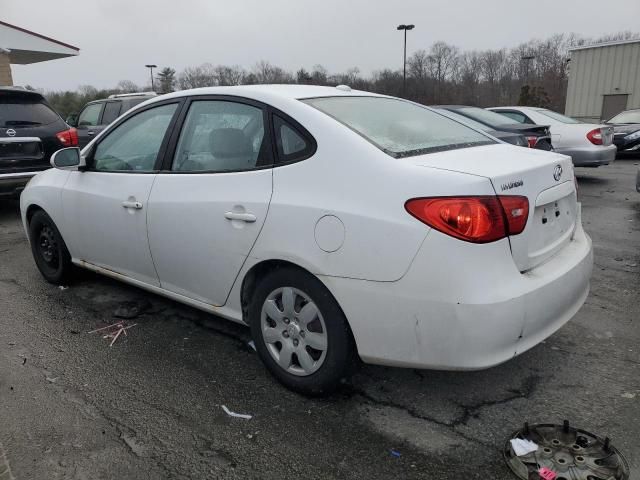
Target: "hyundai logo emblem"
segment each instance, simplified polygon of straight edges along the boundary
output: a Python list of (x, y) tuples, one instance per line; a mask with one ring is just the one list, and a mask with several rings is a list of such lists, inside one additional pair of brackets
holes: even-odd
[(561, 165), (556, 165), (555, 170), (554, 168), (553, 178), (557, 181), (559, 181), (562, 175), (562, 170), (563, 172)]
[(12, 129), (7, 129), (6, 132), (7, 135), (11, 137), (14, 137), (16, 135), (16, 131)]

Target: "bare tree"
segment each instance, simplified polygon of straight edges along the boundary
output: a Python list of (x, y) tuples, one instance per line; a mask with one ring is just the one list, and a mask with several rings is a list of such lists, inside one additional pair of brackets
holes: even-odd
[(120, 91), (122, 93), (130, 93), (139, 92), (140, 88), (137, 84), (130, 80), (120, 80), (116, 86), (116, 89)]
[(281, 68), (273, 65), (266, 61), (262, 60), (255, 65), (251, 72), (256, 83), (262, 84), (285, 83), (291, 83), (293, 79), (291, 74), (285, 71)]
[(180, 89), (187, 89), (211, 86), (217, 85), (217, 81), (215, 67), (209, 63), (206, 63), (199, 66), (193, 67), (188, 67), (183, 70), (178, 77), (177, 83)]

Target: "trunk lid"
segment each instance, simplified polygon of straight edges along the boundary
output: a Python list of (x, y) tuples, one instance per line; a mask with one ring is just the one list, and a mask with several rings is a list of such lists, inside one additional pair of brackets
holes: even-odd
[[(443, 169), (485, 177), (491, 182), (497, 195), (514, 195), (527, 196), (529, 203), (529, 214), (526, 226), (522, 233), (509, 237), (513, 259), (518, 268), (522, 272), (529, 270), (549, 259), (570, 242), (578, 220), (578, 208), (572, 161), (568, 156), (532, 149), (519, 148), (506, 145), (490, 145), (449, 151), (418, 156), (407, 159), (420, 166)], [(451, 196), (467, 194), (465, 192), (451, 192)]]

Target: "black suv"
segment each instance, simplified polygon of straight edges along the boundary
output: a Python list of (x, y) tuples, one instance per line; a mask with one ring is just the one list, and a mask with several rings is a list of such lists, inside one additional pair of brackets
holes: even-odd
[(79, 148), (83, 148), (99, 133), (118, 117), (136, 105), (156, 96), (157, 94), (153, 92), (144, 92), (140, 93), (118, 94), (111, 95), (107, 98), (90, 102), (86, 104), (79, 114), (70, 115), (67, 119), (67, 123), (77, 128), (79, 141)]
[(0, 87), (0, 196), (11, 196), (19, 194), (31, 177), (40, 171), (50, 168), (49, 160), (52, 154), (61, 148), (77, 146), (78, 140), (76, 129), (69, 126), (47, 103), (43, 96), (36, 92), (13, 87)]

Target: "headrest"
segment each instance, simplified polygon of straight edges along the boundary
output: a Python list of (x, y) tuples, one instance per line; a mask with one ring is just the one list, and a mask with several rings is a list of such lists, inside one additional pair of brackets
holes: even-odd
[(231, 128), (212, 129), (209, 137), (211, 152), (215, 157), (236, 157), (251, 154), (253, 153), (253, 146), (251, 142), (245, 135), (241, 129)]

